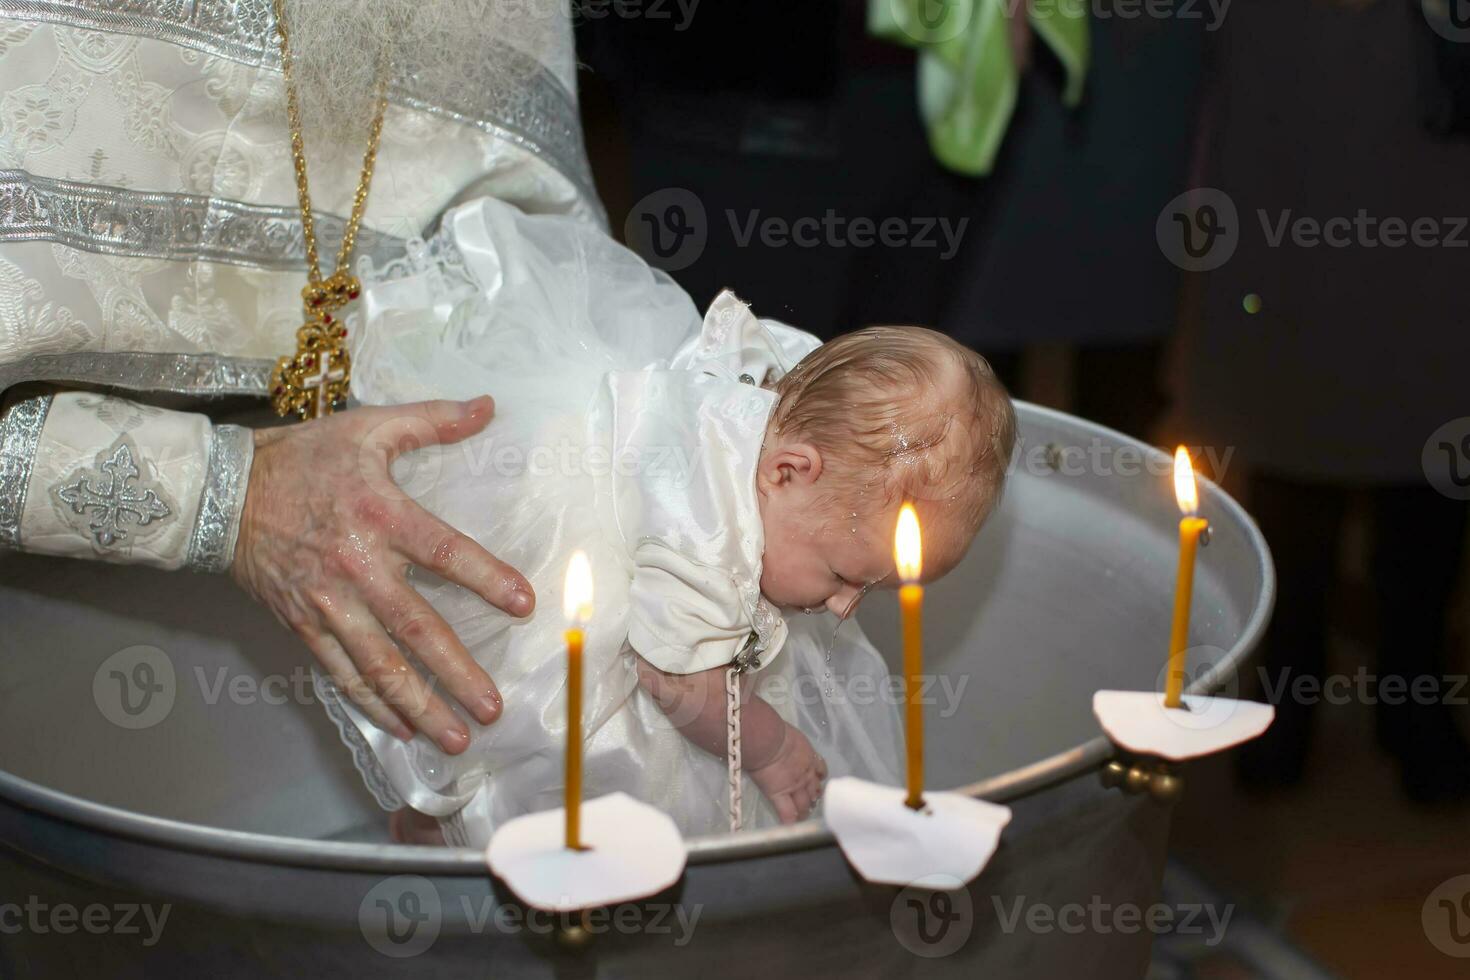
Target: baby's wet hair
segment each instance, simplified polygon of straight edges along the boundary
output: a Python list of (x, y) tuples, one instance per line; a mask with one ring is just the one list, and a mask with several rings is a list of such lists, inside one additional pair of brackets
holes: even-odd
[(846, 334), (812, 351), (776, 385), (779, 400), (771, 421), (777, 437), (804, 439), (859, 481), (859, 488), (880, 489), (882, 503), (897, 497), (915, 500), (923, 513), (925, 501), (941, 504), (946, 520), (956, 520), (966, 542), (999, 501), (1016, 437), (1015, 414), (1007, 391), (983, 356), (938, 331), (912, 326), (874, 326)]

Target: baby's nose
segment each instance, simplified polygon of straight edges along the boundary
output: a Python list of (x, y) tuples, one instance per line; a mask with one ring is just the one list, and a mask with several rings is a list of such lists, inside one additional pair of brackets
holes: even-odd
[(850, 587), (845, 587), (830, 597), (826, 602), (827, 609), (840, 618), (844, 617), (855, 609), (854, 599), (858, 597), (858, 590)]

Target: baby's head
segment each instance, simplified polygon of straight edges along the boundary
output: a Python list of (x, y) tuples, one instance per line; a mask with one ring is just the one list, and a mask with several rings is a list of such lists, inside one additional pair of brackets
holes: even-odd
[(924, 577), (927, 582), (945, 574), (960, 561), (981, 524), (999, 500), (1015, 437), (1015, 416), (1008, 395), (983, 357), (940, 333), (919, 327), (870, 327), (838, 338), (813, 351), (776, 385), (779, 400), (769, 424), (757, 472), (757, 489), (765, 535), (761, 588), (768, 600), (787, 608), (828, 608), (842, 616), (865, 587), (876, 582), (895, 587), (893, 535), (899, 508), (906, 499), (914, 503), (924, 532)]

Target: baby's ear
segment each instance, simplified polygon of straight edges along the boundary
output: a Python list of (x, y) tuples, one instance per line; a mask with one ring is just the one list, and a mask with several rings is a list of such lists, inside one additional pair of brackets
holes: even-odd
[(810, 443), (794, 442), (779, 447), (768, 453), (760, 465), (761, 474), (770, 484), (813, 484), (819, 477), (823, 468), (823, 461), (820, 451)]

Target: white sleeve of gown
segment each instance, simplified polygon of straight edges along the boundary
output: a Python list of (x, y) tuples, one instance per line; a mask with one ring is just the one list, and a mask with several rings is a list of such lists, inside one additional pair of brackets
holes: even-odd
[(629, 644), (648, 663), (666, 673), (689, 674), (730, 664), (751, 634), (749, 620), (743, 609), (740, 589), (728, 571), (698, 563), (657, 541), (644, 541), (634, 552), (635, 567), (630, 593)]

